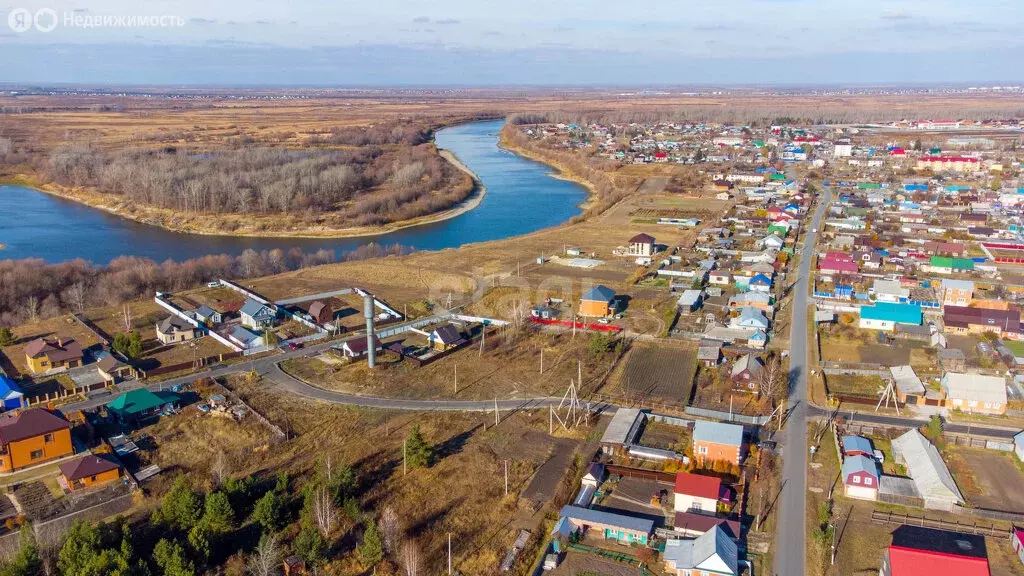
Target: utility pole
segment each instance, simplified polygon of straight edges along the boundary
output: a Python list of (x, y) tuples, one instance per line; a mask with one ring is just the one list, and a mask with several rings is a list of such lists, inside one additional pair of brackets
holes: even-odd
[(454, 369), (454, 377), (455, 395), (459, 394), (458, 393), (458, 389), (457, 370), (457, 364), (455, 364)]
[(483, 351), (485, 346), (486, 328), (486, 324), (483, 324), (481, 330), (481, 343), (479, 351), (478, 356), (482, 356)]
[(499, 423), (499, 417), (498, 402), (496, 396), (494, 401), (495, 411), (495, 425), (497, 426)]
[(505, 495), (507, 498), (508, 494), (508, 461), (507, 458), (504, 462), (504, 477)]
[(540, 356), (540, 374), (543, 374), (544, 366), (544, 349), (545, 348), (541, 347)]
[(403, 440), (403, 476), (407, 475), (407, 440)]
[(448, 533), (448, 569), (447, 571), (449, 576), (452, 574), (451, 548), (451, 533)]
[(553, 408), (550, 404), (549, 407), (549, 435), (553, 434)]

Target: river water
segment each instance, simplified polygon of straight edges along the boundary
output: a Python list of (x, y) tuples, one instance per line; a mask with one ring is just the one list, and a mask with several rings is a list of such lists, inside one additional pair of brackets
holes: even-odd
[(299, 247), (308, 252), (323, 248), (343, 252), (371, 242), (389, 245), (397, 243), (420, 250), (436, 250), (521, 235), (562, 223), (580, 212), (579, 206), (586, 198), (586, 190), (577, 184), (551, 177), (551, 168), (500, 149), (496, 138), (504, 121), (489, 121), (461, 125), (437, 131), (436, 138), (438, 147), (451, 151), (481, 179), (487, 191), (482, 201), (475, 209), (445, 221), (408, 228), (382, 235), (343, 239), (257, 238), (184, 234), (130, 221), (83, 205), (20, 186), (0, 186), (0, 242), (7, 246), (0, 253), (2, 259), (39, 258), (52, 262), (81, 258), (103, 265), (121, 255), (139, 256), (161, 261), (166, 259), (181, 260), (209, 254), (238, 254), (249, 247), (258, 250)]

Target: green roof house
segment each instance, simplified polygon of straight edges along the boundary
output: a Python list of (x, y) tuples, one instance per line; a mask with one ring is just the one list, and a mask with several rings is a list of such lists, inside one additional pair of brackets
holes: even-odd
[(181, 400), (177, 394), (167, 391), (152, 392), (144, 388), (140, 388), (122, 394), (106, 405), (107, 411), (115, 416), (123, 423), (134, 423), (158, 413), (164, 406), (175, 405)]
[(956, 272), (974, 271), (974, 261), (968, 258), (961, 258), (941, 256), (931, 256), (929, 264), (933, 272), (949, 274)]
[(784, 181), (787, 179), (787, 175), (783, 173), (777, 172), (772, 174), (771, 173), (770, 180), (773, 181)]

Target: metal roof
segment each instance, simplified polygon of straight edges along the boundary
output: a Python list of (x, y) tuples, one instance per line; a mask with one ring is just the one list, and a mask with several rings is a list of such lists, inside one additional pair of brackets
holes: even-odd
[(720, 526), (716, 526), (695, 539), (669, 539), (665, 545), (664, 560), (674, 563), (676, 570), (688, 570), (699, 569), (700, 571), (728, 575), (738, 574), (738, 549), (736, 543), (727, 536)]
[(916, 429), (912, 429), (891, 442), (895, 459), (904, 463), (921, 496), (926, 499), (950, 500), (962, 503), (964, 499), (937, 449)]
[(903, 365), (901, 366), (894, 366), (890, 368), (891, 374), (900, 393), (905, 394), (924, 394), (925, 387), (910, 365)]
[(941, 382), (943, 388), (946, 392), (949, 399), (959, 399), (965, 401), (974, 401), (1005, 405), (1007, 401), (1006, 382), (1002, 376), (990, 376), (972, 373), (964, 373), (948, 372), (943, 375)]
[(589, 524), (599, 524), (621, 528), (645, 534), (649, 534), (653, 531), (654, 525), (652, 520), (604, 511), (585, 508), (570, 505), (566, 505), (561, 509), (560, 517), (568, 519), (574, 523)]
[(844, 483), (851, 473), (865, 472), (877, 479), (879, 475), (877, 465), (873, 459), (863, 455), (848, 456), (844, 458), (842, 466), (842, 475)]
[(603, 285), (598, 285), (583, 293), (582, 300), (590, 301), (610, 302), (615, 296), (615, 291)]
[(743, 427), (739, 425), (715, 422), (701, 421), (697, 421), (694, 426), (693, 441), (708, 442), (736, 446), (742, 446), (743, 431)]
[(635, 422), (643, 415), (639, 409), (625, 408), (619, 408), (615, 413), (613, 417), (601, 439), (601, 444), (607, 444), (626, 445), (630, 443)]

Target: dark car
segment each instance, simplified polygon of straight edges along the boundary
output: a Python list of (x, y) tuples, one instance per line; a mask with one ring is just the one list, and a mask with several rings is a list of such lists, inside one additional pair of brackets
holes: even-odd
[(292, 350), (297, 350), (301, 348), (301, 344), (293, 342), (287, 342), (287, 347)]
[(766, 440), (758, 443), (757, 446), (760, 449), (774, 451), (777, 449), (777, 442), (770, 440)]

